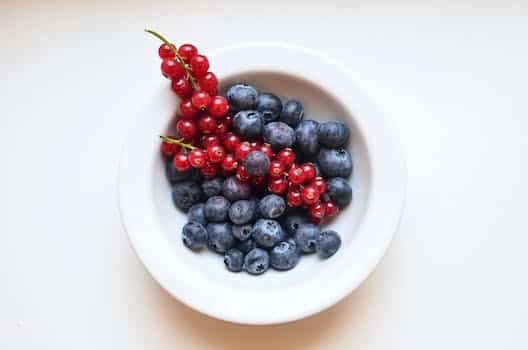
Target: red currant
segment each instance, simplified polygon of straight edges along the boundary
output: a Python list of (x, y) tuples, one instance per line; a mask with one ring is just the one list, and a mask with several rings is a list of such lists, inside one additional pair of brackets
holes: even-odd
[(232, 116), (228, 115), (224, 118), (223, 122), (230, 131), (232, 127)]
[(208, 113), (214, 117), (219, 118), (225, 116), (227, 112), (229, 107), (228, 102), (226, 98), (222, 96), (213, 96), (208, 107)]
[(303, 202), (300, 190), (295, 188), (291, 188), (288, 190), (287, 197), (287, 202), (290, 207), (297, 207), (302, 206)]
[(302, 198), (304, 203), (308, 205), (311, 205), (316, 203), (319, 199), (320, 194), (316, 188), (314, 186), (308, 185), (303, 188), (302, 193)]
[(181, 116), (185, 119), (193, 119), (198, 113), (198, 109), (194, 108), (190, 99), (182, 100), (179, 107)]
[(252, 150), (251, 146), (249, 142), (246, 141), (239, 144), (235, 151), (235, 156), (237, 160), (243, 160)]
[(196, 55), (190, 59), (190, 65), (191, 71), (194, 77), (199, 78), (205, 76), (209, 68), (209, 62), (206, 56), (202, 55)]
[(215, 135), (204, 135), (202, 138), (202, 146), (205, 148), (216, 145), (220, 145), (220, 139)]
[(217, 91), (218, 82), (217, 78), (214, 73), (210, 72), (207, 72), (203, 77), (199, 79), (198, 83), (201, 90), (206, 92), (213, 96), (217, 94), (218, 89)]
[[(175, 56), (173, 49), (175, 49), (175, 46), (171, 44), (171, 46), (168, 45), (164, 43), (159, 48), (158, 52), (161, 59), (170, 58), (174, 58)], [(172, 49), (171, 47), (172, 45)]]
[(177, 153), (179, 154), (176, 154), (173, 160), (173, 165), (177, 170), (181, 171), (185, 171), (189, 169), (190, 169), (191, 165), (188, 158), (187, 154), (181, 153)]
[(218, 171), (218, 166), (215, 164), (208, 162), (207, 162), (204, 167), (201, 168), (202, 173), (205, 177), (209, 178), (214, 177), (217, 175)]
[(240, 143), (240, 137), (235, 134), (230, 132), (226, 134), (223, 138), (223, 144), (227, 151), (232, 152), (234, 152)]
[(325, 209), (325, 216), (330, 217), (336, 216), (339, 211), (339, 209), (335, 203), (331, 201), (329, 201), (324, 203)]
[(288, 186), (288, 182), (283, 176), (279, 178), (270, 179), (270, 180), (268, 184), (268, 190), (273, 193), (277, 194), (281, 194), (285, 192), (287, 190)]
[(163, 75), (171, 79), (178, 79), (183, 77), (185, 73), (184, 69), (176, 59), (172, 58), (164, 58), (161, 64), (161, 70)]
[(194, 45), (190, 44), (182, 44), (178, 50), (179, 55), (183, 58), (186, 63), (189, 63), (192, 58), (198, 54), (198, 50), (197, 49)]
[(183, 76), (182, 78), (172, 80), (171, 85), (171, 89), (181, 98), (187, 98), (191, 97), (193, 91), (191, 86), (187, 79), (186, 80)]
[(201, 110), (205, 110), (208, 106), (210, 104), (211, 98), (208, 93), (201, 91), (197, 91), (196, 93), (195, 91), (191, 98), (191, 101), (194, 107)]
[(311, 184), (313, 186), (322, 194), (322, 193), (326, 192), (326, 188), (327, 188), (326, 182), (323, 178), (319, 176), (318, 178), (317, 176)]
[(217, 124), (216, 120), (212, 117), (208, 115), (202, 115), (198, 120), (198, 126), (201, 132), (205, 134), (210, 134), (216, 130)]
[(295, 162), (296, 156), (294, 152), (291, 148), (283, 148), (277, 155), (277, 160), (284, 164), (286, 168), (288, 168)]
[(177, 153), (179, 152), (181, 147), (180, 146), (176, 144), (170, 143), (163, 141), (161, 144), (161, 152), (167, 157), (172, 157)]
[(254, 176), (256, 177), (251, 177), (251, 184), (257, 186), (262, 186), (266, 181), (266, 177), (264, 176)]
[(300, 166), (294, 165), (292, 165), (289, 170), (288, 174), (288, 178), (291, 183), (296, 184), (301, 184), (304, 182), (305, 176), (303, 170)]
[(239, 180), (244, 182), (249, 180), (250, 178), (250, 176), (246, 171), (243, 165), (237, 168), (236, 177)]
[(260, 147), (261, 146), (259, 142), (257, 141), (253, 141), (249, 143), (251, 144), (250, 145), (252, 149), (253, 150), (258, 150)]
[(272, 148), (270, 144), (266, 143), (263, 143), (259, 148), (260, 151), (265, 153), (268, 157), (270, 160), (274, 158), (274, 153)]
[(319, 202), (317, 202), (310, 206), (308, 210), (311, 218), (316, 219), (320, 220), (316, 223), (319, 223), (326, 215), (326, 207), (323, 203)]
[(310, 182), (315, 179), (316, 175), (316, 171), (314, 165), (311, 163), (305, 163), (301, 165), (305, 178), (304, 181), (306, 183)]
[(221, 121), (220, 124), (219, 122), (215, 131), (215, 134), (219, 136), (222, 136), (226, 134), (230, 129), (225, 122), (226, 121)]
[(280, 178), (284, 176), (285, 168), (284, 164), (277, 160), (274, 160), (270, 162), (269, 171), (269, 175), (273, 178)]
[(207, 148), (207, 154), (210, 161), (210, 162), (214, 163), (218, 163), (222, 162), (225, 156), (225, 151), (223, 147), (219, 145), (214, 145)]
[(207, 154), (203, 149), (197, 148), (190, 151), (188, 158), (191, 165), (192, 166), (196, 168), (201, 168), (206, 165), (207, 159)]
[(231, 172), (237, 169), (238, 163), (235, 158), (232, 154), (226, 154), (222, 162), (222, 166), (223, 170), (227, 172)]
[(195, 123), (192, 121), (184, 119), (180, 119), (177, 123), (176, 125), (176, 129), (179, 134), (182, 137), (187, 140), (191, 140), (192, 139), (196, 136), (198, 132), (198, 128), (197, 128)]

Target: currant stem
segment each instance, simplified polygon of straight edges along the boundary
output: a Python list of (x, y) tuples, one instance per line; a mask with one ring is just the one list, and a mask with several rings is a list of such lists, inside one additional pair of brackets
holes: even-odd
[(186, 78), (190, 83), (194, 91), (199, 89), (195, 79), (192, 75), (189, 67), (185, 62), (183, 58), (178, 52), (175, 46), (171, 43), (162, 35), (158, 33), (155, 31), (149, 29), (145, 29), (145, 33), (146, 32), (154, 36), (166, 44), (171, 50), (174, 54), (176, 58), (184, 69), (186, 73)]
[(160, 134), (160, 138), (165, 142), (171, 144), (176, 144), (182, 147), (192, 150), (198, 148), (191, 144), (183, 143), (184, 139), (176, 139), (174, 138), (161, 135)]

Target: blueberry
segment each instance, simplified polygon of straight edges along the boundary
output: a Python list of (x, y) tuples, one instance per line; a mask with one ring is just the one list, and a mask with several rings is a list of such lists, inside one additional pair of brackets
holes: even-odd
[(244, 182), (239, 181), (236, 177), (232, 176), (225, 179), (223, 184), (222, 193), (226, 198), (232, 202), (242, 199), (249, 199), (251, 192), (251, 188), (249, 184)]
[(329, 177), (347, 177), (351, 175), (353, 168), (352, 159), (350, 153), (345, 149), (334, 149), (322, 148), (319, 152), (317, 159), (320, 169), (324, 176)]
[(344, 207), (348, 205), (352, 200), (352, 190), (350, 186), (346, 180), (342, 178), (338, 177), (334, 177), (327, 181), (327, 190), (326, 192), (332, 201), (333, 201), (340, 207)]
[(262, 117), (265, 123), (267, 123), (276, 120), (279, 116), (282, 110), (282, 103), (279, 97), (273, 94), (269, 93), (260, 93), (257, 98), (257, 105), (256, 109), (262, 113)]
[(206, 230), (203, 225), (197, 222), (189, 222), (183, 226), (182, 231), (182, 240), (184, 245), (188, 248), (192, 250), (198, 250), (203, 248), (206, 246), (208, 238), (208, 234)]
[(317, 238), (320, 233), (320, 229), (316, 226), (312, 224), (303, 224), (298, 227), (295, 233), (294, 237), (295, 241), (303, 253), (313, 253), (316, 249), (316, 242)]
[(279, 196), (275, 194), (269, 194), (261, 199), (258, 205), (259, 210), (261, 214), (264, 218), (274, 219), (279, 217), (285, 212), (286, 208), (286, 203), (283, 197)]
[(276, 150), (282, 149), (283, 148), (290, 147), (294, 144), (295, 140), (295, 131), (291, 127), (286, 124), (282, 122), (272, 122), (264, 126), (263, 137), (264, 141), (268, 143)]
[(253, 219), (254, 211), (254, 207), (252, 203), (248, 200), (241, 200), (234, 202), (231, 206), (229, 210), (229, 217), (234, 224), (244, 224), (249, 222)]
[(265, 219), (260, 219), (253, 225), (252, 234), (253, 238), (256, 242), (258, 244), (263, 247), (270, 248), (285, 238), (285, 232), (277, 221), (273, 220)]
[(234, 246), (236, 242), (235, 238), (232, 233), (231, 224), (223, 222), (225, 223), (210, 223), (206, 225), (206, 228), (208, 236), (208, 246), (213, 250), (219, 253), (225, 253), (229, 249)]
[(267, 174), (269, 169), (270, 164), (270, 160), (267, 155), (263, 152), (259, 151), (251, 151), (243, 160), (243, 164), (246, 171), (249, 175), (254, 176), (263, 176)]
[(293, 243), (287, 241), (283, 241), (278, 244), (271, 250), (270, 255), (270, 263), (273, 268), (277, 270), (290, 270), (296, 266), (300, 258), (300, 253), (295, 243), (291, 244)]
[(236, 114), (233, 119), (233, 128), (236, 133), (242, 136), (251, 138), (256, 137), (261, 135), (263, 129), (264, 123), (261, 113), (257, 111), (251, 110), (241, 111)]
[(227, 269), (232, 272), (238, 272), (242, 271), (244, 256), (242, 252), (237, 249), (233, 248), (230, 248), (225, 254), (224, 259), (224, 263)]
[(268, 270), (270, 261), (268, 252), (262, 249), (258, 248), (254, 248), (249, 252), (245, 255), (243, 268), (250, 274), (255, 275), (260, 275)]
[(319, 143), (327, 147), (332, 148), (336, 148), (344, 146), (347, 142), (349, 138), (350, 133), (348, 128), (343, 122), (339, 121), (329, 121), (323, 123), (319, 125), (318, 132), (318, 137)]
[(283, 221), (283, 223), (285, 230), (291, 235), (295, 235), (296, 231), (301, 225), (309, 223), (309, 221), (305, 214), (304, 214), (300, 212), (293, 212), (295, 213), (288, 214)]
[(177, 183), (173, 186), (172, 193), (172, 198), (175, 206), (182, 210), (187, 210), (193, 205), (200, 202), (202, 198), (202, 193), (199, 185), (194, 182), (188, 181)]
[(167, 161), (165, 164), (165, 168), (166, 176), (170, 183), (173, 184), (190, 179), (192, 175), (196, 172), (196, 169), (192, 168), (186, 171), (180, 171), (175, 168), (174, 167), (172, 161)]
[(223, 179), (217, 177), (217, 178), (208, 179), (204, 180), (201, 186), (203, 192), (207, 198), (221, 194), (222, 191)]
[(208, 199), (205, 204), (204, 208), (204, 212), (205, 216), (208, 221), (217, 222), (222, 222), (226, 220), (228, 216), (228, 214), (230, 207), (230, 203), (225, 197), (221, 196), (213, 196)]
[(238, 225), (234, 224), (236, 225), (232, 225), (232, 232), (235, 237), (240, 241), (244, 241), (248, 240), (251, 235), (253, 225), (249, 224)]
[(255, 248), (257, 247), (257, 246), (254, 240), (250, 239), (247, 239), (247, 240), (239, 242), (234, 246), (245, 255), (250, 251)]
[(338, 233), (332, 230), (328, 230), (321, 232), (317, 238), (317, 252), (321, 258), (328, 258), (335, 254), (339, 249), (341, 245), (341, 239)]
[(288, 100), (284, 105), (280, 117), (280, 121), (284, 122), (292, 127), (296, 127), (302, 120), (304, 115), (304, 110), (303, 106), (301, 102), (297, 100)]
[(319, 150), (318, 131), (319, 123), (313, 120), (304, 120), (295, 128), (296, 144), (297, 147), (301, 153), (307, 156), (311, 156), (316, 155)]
[(253, 86), (247, 84), (239, 83), (233, 85), (229, 87), (226, 94), (231, 110), (236, 111), (252, 109), (256, 108), (258, 92)]
[(253, 216), (252, 221), (256, 221), (257, 219), (262, 218), (262, 213), (261, 215), (260, 211), (258, 207), (258, 204), (260, 200), (260, 198), (256, 196), (254, 196), (249, 199), (251, 206), (252, 204), (253, 212)]
[(187, 216), (188, 214), (188, 221), (198, 222), (199, 223), (203, 225), (207, 224), (207, 220), (205, 216), (204, 209), (204, 205), (203, 203), (199, 203), (194, 205), (188, 210)]

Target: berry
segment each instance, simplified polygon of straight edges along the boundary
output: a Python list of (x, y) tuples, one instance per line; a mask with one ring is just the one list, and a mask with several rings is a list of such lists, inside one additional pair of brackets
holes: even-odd
[(270, 162), (269, 171), (269, 175), (273, 178), (282, 178), (286, 169), (285, 164), (278, 160), (274, 160)]
[(295, 141), (295, 131), (291, 127), (284, 123), (280, 122), (272, 122), (265, 125), (263, 131), (263, 137), (264, 141), (270, 144), (274, 149), (279, 150), (287, 147), (291, 147)]
[(230, 152), (234, 152), (240, 143), (240, 137), (231, 132), (226, 134), (223, 138), (223, 143), (226, 150)]
[[(238, 240), (243, 241), (248, 240), (251, 234), (252, 230), (252, 224), (245, 224), (241, 225), (232, 225), (232, 232), (233, 234)], [(246, 251), (242, 250), (245, 253), (255, 247), (252, 247), (252, 248)]]
[(251, 151), (243, 160), (243, 164), (246, 171), (249, 175), (254, 176), (263, 176), (267, 174), (270, 165), (270, 161), (266, 154), (260, 151)]
[(270, 260), (268, 252), (262, 249), (258, 248), (254, 248), (246, 254), (244, 258), (244, 262), (243, 266), (244, 270), (253, 275), (258, 275), (262, 274), (268, 270), (269, 266)]
[(247, 173), (244, 166), (240, 166), (237, 168), (236, 175), (237, 179), (243, 182), (244, 182), (248, 181), (251, 177), (251, 175)]
[(270, 219), (275, 219), (283, 215), (286, 209), (286, 203), (282, 197), (275, 194), (270, 194), (265, 196), (260, 200), (258, 204), (258, 208), (262, 217)]
[(266, 181), (266, 176), (254, 176), (250, 178), (251, 184), (258, 187), (263, 185)]
[(214, 73), (210, 72), (207, 72), (204, 76), (199, 79), (198, 84), (200, 88), (200, 90), (204, 91), (210, 94), (211, 95), (216, 95), (218, 90), (217, 91), (218, 82), (217, 78)]
[[(169, 58), (174, 58), (175, 56), (173, 49), (175, 49), (175, 46), (171, 44), (171, 46), (168, 45), (164, 43), (164, 44), (161, 45), (158, 50), (159, 57), (162, 59)], [(171, 47), (172, 45), (172, 49)]]
[(289, 270), (295, 267), (299, 261), (301, 256), (299, 251), (294, 241), (290, 242), (284, 241), (281, 242), (272, 249), (270, 253), (270, 263), (273, 269), (282, 271)]
[(204, 204), (202, 203), (197, 203), (199, 204), (195, 204), (188, 210), (187, 217), (189, 222), (196, 222), (201, 224), (204, 225), (207, 223), (207, 219), (205, 218), (204, 209)]
[(287, 204), (291, 207), (297, 207), (302, 205), (303, 201), (300, 189), (293, 187), (288, 190), (287, 197)]
[(230, 115), (226, 115), (224, 119), (223, 118), (223, 122), (227, 125), (225, 126), (229, 129), (227, 130), (231, 130), (233, 123), (232, 119), (234, 118)]
[(198, 54), (198, 50), (197, 49), (194, 45), (190, 44), (184, 44), (179, 47), (178, 51), (179, 55), (183, 58), (186, 63), (189, 63), (192, 58)]
[(161, 70), (163, 75), (168, 78), (175, 80), (182, 78), (185, 74), (185, 70), (175, 58), (168, 57), (170, 58), (164, 58), (161, 64)]
[(283, 148), (277, 155), (277, 160), (283, 164), (287, 170), (291, 165), (293, 165), (296, 159), (296, 156), (294, 152), (291, 148)]
[(187, 154), (181, 153), (179, 153), (174, 156), (173, 163), (174, 168), (180, 171), (185, 171), (190, 169), (191, 167)]
[(239, 250), (234, 248), (231, 248), (225, 253), (224, 258), (224, 263), (227, 269), (232, 272), (238, 272), (242, 271), (244, 258), (244, 254)]
[(310, 182), (315, 179), (316, 175), (316, 170), (313, 164), (311, 163), (305, 163), (301, 165), (305, 178), (304, 177), (304, 182), (306, 183)]
[(317, 247), (317, 251), (320, 257), (325, 259), (330, 257), (336, 253), (339, 249), (341, 245), (341, 239), (339, 235), (336, 231), (331, 230), (327, 230), (322, 232), (318, 235), (316, 243)]
[(208, 135), (202, 137), (202, 146), (205, 148), (216, 145), (220, 145), (220, 140), (218, 136), (214, 135)]
[(186, 99), (181, 102), (179, 107), (182, 118), (187, 119), (192, 119), (197, 115), (199, 111), (193, 106), (191, 101), (190, 99)]
[(222, 96), (213, 96), (207, 110), (211, 116), (218, 118), (225, 116), (229, 108), (228, 103), (226, 98)]
[(304, 109), (302, 103), (296, 100), (288, 100), (284, 105), (280, 117), (280, 121), (284, 122), (292, 127), (296, 127), (302, 120), (304, 115)]
[(224, 180), (222, 192), (225, 197), (232, 202), (242, 199), (249, 199), (251, 192), (251, 188), (249, 184), (239, 181), (236, 177), (232, 176)]
[(317, 157), (317, 161), (322, 172), (326, 177), (341, 177), (345, 178), (351, 175), (353, 169), (353, 165), (351, 156), (349, 152), (345, 149), (334, 149), (322, 148), (319, 152)]
[(181, 135), (184, 139), (188, 140), (192, 139), (197, 135), (198, 131), (196, 125), (193, 121), (182, 119), (181, 119), (177, 122), (176, 127), (176, 129), (180, 136)]
[(286, 236), (285, 232), (277, 221), (273, 220), (265, 219), (258, 219), (254, 225), (252, 231), (252, 236), (256, 243), (261, 246), (266, 248), (270, 248), (280, 242), (284, 240)]
[(276, 120), (279, 116), (281, 112), (282, 108), (282, 103), (279, 97), (273, 94), (269, 93), (260, 93), (257, 98), (257, 105), (256, 109), (262, 113), (263, 120), (267, 123)]
[(304, 172), (302, 168), (301, 167), (296, 165), (292, 165), (288, 172), (288, 177), (289, 181), (293, 184), (301, 184), (304, 182), (305, 178)]
[(246, 200), (238, 200), (232, 204), (229, 210), (228, 214), (231, 221), (235, 224), (239, 225), (248, 223), (253, 218), (254, 212), (254, 208), (250, 201)]
[(312, 120), (304, 120), (295, 128), (296, 144), (299, 151), (303, 154), (307, 156), (312, 156), (316, 155), (319, 150), (319, 143), (317, 134), (319, 125), (316, 121)]
[(325, 193), (327, 188), (327, 184), (325, 180), (321, 177), (319, 176), (315, 178), (311, 184), (313, 186), (317, 189), (320, 194)]
[(329, 180), (327, 184), (327, 188), (326, 192), (332, 201), (338, 206), (342, 208), (350, 204), (352, 200), (352, 190), (350, 186), (346, 180), (340, 177), (336, 177)]
[(309, 207), (308, 211), (309, 211), (310, 216), (312, 219), (321, 220), (326, 216), (326, 207), (323, 203), (317, 202)]
[(311, 205), (316, 203), (319, 199), (320, 194), (314, 186), (309, 185), (304, 187), (301, 193), (302, 195), (303, 202), (308, 205)]
[(210, 104), (211, 98), (209, 94), (203, 91), (198, 91), (194, 92), (191, 98), (192, 105), (196, 108), (200, 110), (205, 110), (208, 106)]
[(235, 238), (232, 234), (231, 224), (225, 222), (221, 223), (207, 223), (206, 228), (208, 235), (208, 246), (214, 251), (220, 253), (224, 253), (234, 246), (236, 242)]
[(258, 150), (265, 153), (271, 161), (274, 157), (275, 156), (272, 148), (270, 144), (266, 143), (264, 143), (258, 147)]
[(245, 142), (240, 143), (237, 147), (235, 151), (235, 156), (237, 160), (243, 160), (252, 150), (252, 148), (249, 142), (245, 141)]
[(202, 174), (206, 177), (208, 178), (212, 178), (216, 176), (218, 172), (218, 168), (216, 164), (209, 162), (207, 162), (204, 167), (201, 168)]
[(202, 182), (201, 187), (204, 194), (207, 198), (215, 196), (220, 195), (222, 190), (223, 180), (220, 178), (216, 177), (211, 179), (205, 180)]
[(221, 163), (223, 160), (225, 156), (225, 151), (223, 147), (219, 145), (214, 145), (207, 148), (207, 153), (209, 161), (213, 163)]
[(173, 184), (187, 180), (195, 176), (196, 174), (196, 169), (192, 168), (190, 168), (184, 171), (181, 171), (175, 168), (174, 165), (173, 161), (167, 161), (165, 166), (165, 170), (166, 176), (170, 183)]
[(241, 111), (236, 114), (233, 119), (233, 127), (236, 133), (242, 136), (250, 138), (256, 137), (261, 135), (263, 128), (264, 123), (260, 112), (251, 110), (246, 111)]
[(235, 171), (238, 165), (238, 163), (235, 158), (232, 154), (226, 154), (222, 162), (222, 169), (227, 172), (230, 172)]
[(236, 84), (229, 87), (226, 94), (230, 107), (235, 111), (255, 109), (257, 102), (258, 91), (254, 87), (247, 84)]
[(199, 78), (203, 77), (207, 74), (209, 67), (209, 62), (206, 56), (200, 55), (196, 55), (190, 59), (190, 68), (192, 73), (194, 77)]
[(301, 251), (305, 253), (311, 253), (315, 252), (316, 248), (316, 240), (320, 233), (320, 229), (315, 225), (309, 223), (307, 224), (303, 224), (298, 227), (294, 235), (294, 239)]
[(304, 224), (305, 224), (309, 223), (305, 215), (299, 211), (290, 214), (284, 219), (284, 223), (283, 226), (287, 231), (290, 235), (294, 235), (299, 227)]
[(217, 124), (216, 120), (212, 117), (208, 115), (202, 115), (198, 120), (198, 126), (201, 132), (205, 134), (210, 134), (214, 132), (216, 130)]
[(172, 198), (175, 205), (178, 208), (185, 211), (187, 210), (195, 204), (199, 203), (201, 201), (202, 195), (200, 187), (193, 181), (185, 181), (183, 182), (177, 183), (173, 186), (172, 193)]
[(195, 168), (201, 168), (206, 165), (207, 159), (207, 154), (203, 149), (197, 148), (192, 150), (191, 150), (188, 155), (188, 160), (191, 165)]
[(338, 207), (334, 202), (330, 201), (324, 203), (325, 209), (325, 216), (328, 217), (334, 217), (339, 212), (339, 208)]
[(191, 97), (192, 93), (193, 92), (192, 87), (186, 78), (183, 77), (178, 79), (173, 79), (171, 83), (171, 89), (181, 98), (187, 98)]
[(189, 222), (183, 226), (182, 231), (182, 240), (184, 245), (188, 248), (192, 250), (199, 250), (203, 248), (207, 245), (208, 234), (205, 228), (201, 223), (195, 222)]
[(180, 146), (176, 144), (170, 143), (163, 141), (161, 144), (161, 151), (163, 155), (169, 158), (174, 156), (175, 154), (179, 152), (181, 148)]
[(278, 194), (282, 194), (286, 191), (288, 186), (288, 182), (284, 177), (280, 177), (280, 178), (271, 179), (269, 183), (268, 184), (268, 190), (273, 193)]
[(225, 119), (219, 122), (215, 131), (215, 134), (219, 136), (222, 136), (229, 132), (231, 128), (229, 122)]
[(319, 125), (318, 130), (318, 137), (319, 143), (327, 147), (332, 148), (338, 148), (344, 146), (347, 142), (349, 138), (350, 133), (348, 128), (343, 122), (339, 121), (329, 121), (323, 123)]
[(218, 196), (213, 196), (208, 199), (205, 203), (204, 212), (205, 216), (208, 221), (217, 222), (222, 222), (226, 220), (228, 216), (228, 214), (230, 207), (230, 203), (225, 197), (216, 195)]

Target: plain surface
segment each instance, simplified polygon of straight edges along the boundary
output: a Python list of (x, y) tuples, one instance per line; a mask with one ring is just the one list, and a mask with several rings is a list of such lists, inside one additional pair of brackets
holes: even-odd
[[(526, 349), (528, 316), (528, 225), (526, 217), (528, 190), (528, 110), (526, 97), (528, 76), (528, 4), (524, 1), (438, 1), (434, 2), (382, 1), (304, 2), (269, 1), (255, 5), (198, 1), (155, 3), (85, 1), (54, 3), (3, 1), (0, 5), (1, 34), (0, 195), (0, 349), (287, 349)], [(408, 201), (400, 231), (383, 263), (356, 293), (326, 312), (297, 323), (262, 328), (233, 325), (204, 317), (173, 300), (151, 279), (132, 252), (119, 222), (115, 189), (117, 162), (129, 117), (160, 79), (156, 51), (158, 43), (141, 32), (146, 25), (158, 29), (178, 41), (193, 41), (206, 52), (239, 41), (283, 41), (321, 50), (346, 63), (359, 84), (378, 104), (400, 134), (406, 152), (408, 167)]]

